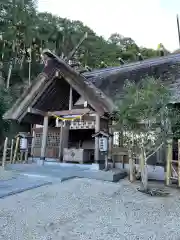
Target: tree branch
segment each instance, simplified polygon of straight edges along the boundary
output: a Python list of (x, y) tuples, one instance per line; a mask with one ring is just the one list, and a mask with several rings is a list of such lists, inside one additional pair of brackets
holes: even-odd
[(146, 161), (152, 156), (162, 147), (164, 143), (161, 144), (157, 147), (155, 151), (148, 156), (146, 157)]

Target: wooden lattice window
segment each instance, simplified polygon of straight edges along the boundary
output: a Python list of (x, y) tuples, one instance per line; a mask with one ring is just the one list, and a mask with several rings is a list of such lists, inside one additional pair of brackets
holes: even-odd
[(42, 137), (42, 133), (36, 133), (35, 136), (34, 146), (37, 148), (41, 147)]
[(50, 132), (49, 134), (48, 132), (47, 145), (49, 147), (58, 147), (60, 142), (60, 133), (58, 132)]
[[(48, 132), (47, 141), (47, 147), (59, 147), (60, 139), (60, 132)], [(42, 133), (36, 133), (35, 136), (34, 147), (37, 148), (41, 148), (42, 138)]]

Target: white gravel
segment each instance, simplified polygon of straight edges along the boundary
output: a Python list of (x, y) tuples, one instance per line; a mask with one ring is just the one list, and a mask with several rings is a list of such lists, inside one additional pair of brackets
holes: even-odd
[(119, 183), (111, 183), (94, 180), (80, 179), (73, 179), (65, 182), (39, 188), (32, 190), (0, 200), (0, 239), (7, 240), (51, 240), (83, 240), (88, 239), (97, 240), (132, 240), (149, 239), (176, 240), (180, 239), (180, 196), (178, 190), (171, 190), (172, 196), (163, 198), (146, 196), (136, 190), (137, 185), (133, 185), (124, 180)]

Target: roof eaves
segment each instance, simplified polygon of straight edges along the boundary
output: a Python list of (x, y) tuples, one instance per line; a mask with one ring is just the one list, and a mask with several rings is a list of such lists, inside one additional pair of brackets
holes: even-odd
[(59, 69), (60, 73), (73, 88), (88, 101), (91, 106), (98, 112), (101, 112), (101, 116), (102, 114), (103, 116), (104, 112), (111, 112), (113, 111), (115, 107), (113, 102), (99, 89), (92, 83), (89, 83), (85, 77), (72, 69), (68, 64), (49, 50), (44, 50), (43, 53), (44, 54), (49, 57), (56, 60), (59, 65)]
[(40, 91), (41, 88), (44, 84), (48, 77), (46, 74), (42, 73), (41, 72), (33, 83), (26, 89), (22, 95), (8, 111), (3, 115), (3, 119), (9, 120), (7, 119), (15, 120), (19, 120), (19, 119), (24, 112), (26, 107), (27, 109), (29, 106)]

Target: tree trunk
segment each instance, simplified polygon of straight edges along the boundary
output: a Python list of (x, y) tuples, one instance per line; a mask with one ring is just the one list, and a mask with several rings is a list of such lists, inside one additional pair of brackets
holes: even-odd
[(32, 49), (30, 45), (30, 48), (28, 50), (29, 55), (28, 62), (28, 81), (30, 87), (31, 84), (31, 70), (32, 56)]
[(132, 152), (130, 148), (128, 151), (129, 165), (129, 171), (130, 177), (129, 175), (130, 182), (134, 182), (135, 181), (134, 166), (134, 162), (132, 156)]
[(8, 75), (7, 79), (6, 88), (9, 89), (10, 81), (11, 76), (12, 72), (12, 66), (13, 68), (12, 63), (13, 65), (12, 61), (10, 61), (9, 70), (8, 71)]
[(15, 57), (15, 52), (16, 42), (17, 41), (13, 40), (12, 47), (12, 59), (10, 61), (9, 67), (7, 80), (6, 87), (8, 90), (9, 88), (11, 75), (12, 73), (13, 63), (15, 59), (16, 55)]
[(3, 66), (3, 62), (0, 61), (0, 85), (3, 85), (4, 84), (4, 80), (2, 72)]
[(142, 149), (140, 156), (140, 161), (141, 175), (141, 179), (143, 190), (146, 191), (148, 190), (148, 176), (147, 161), (145, 151), (143, 146)]
[(22, 54), (22, 57), (20, 63), (20, 70), (22, 70), (24, 61), (25, 61), (25, 46), (24, 46)]
[(28, 82), (30, 87), (31, 83), (31, 58), (29, 61), (29, 67), (28, 71), (29, 69), (28, 74)]

